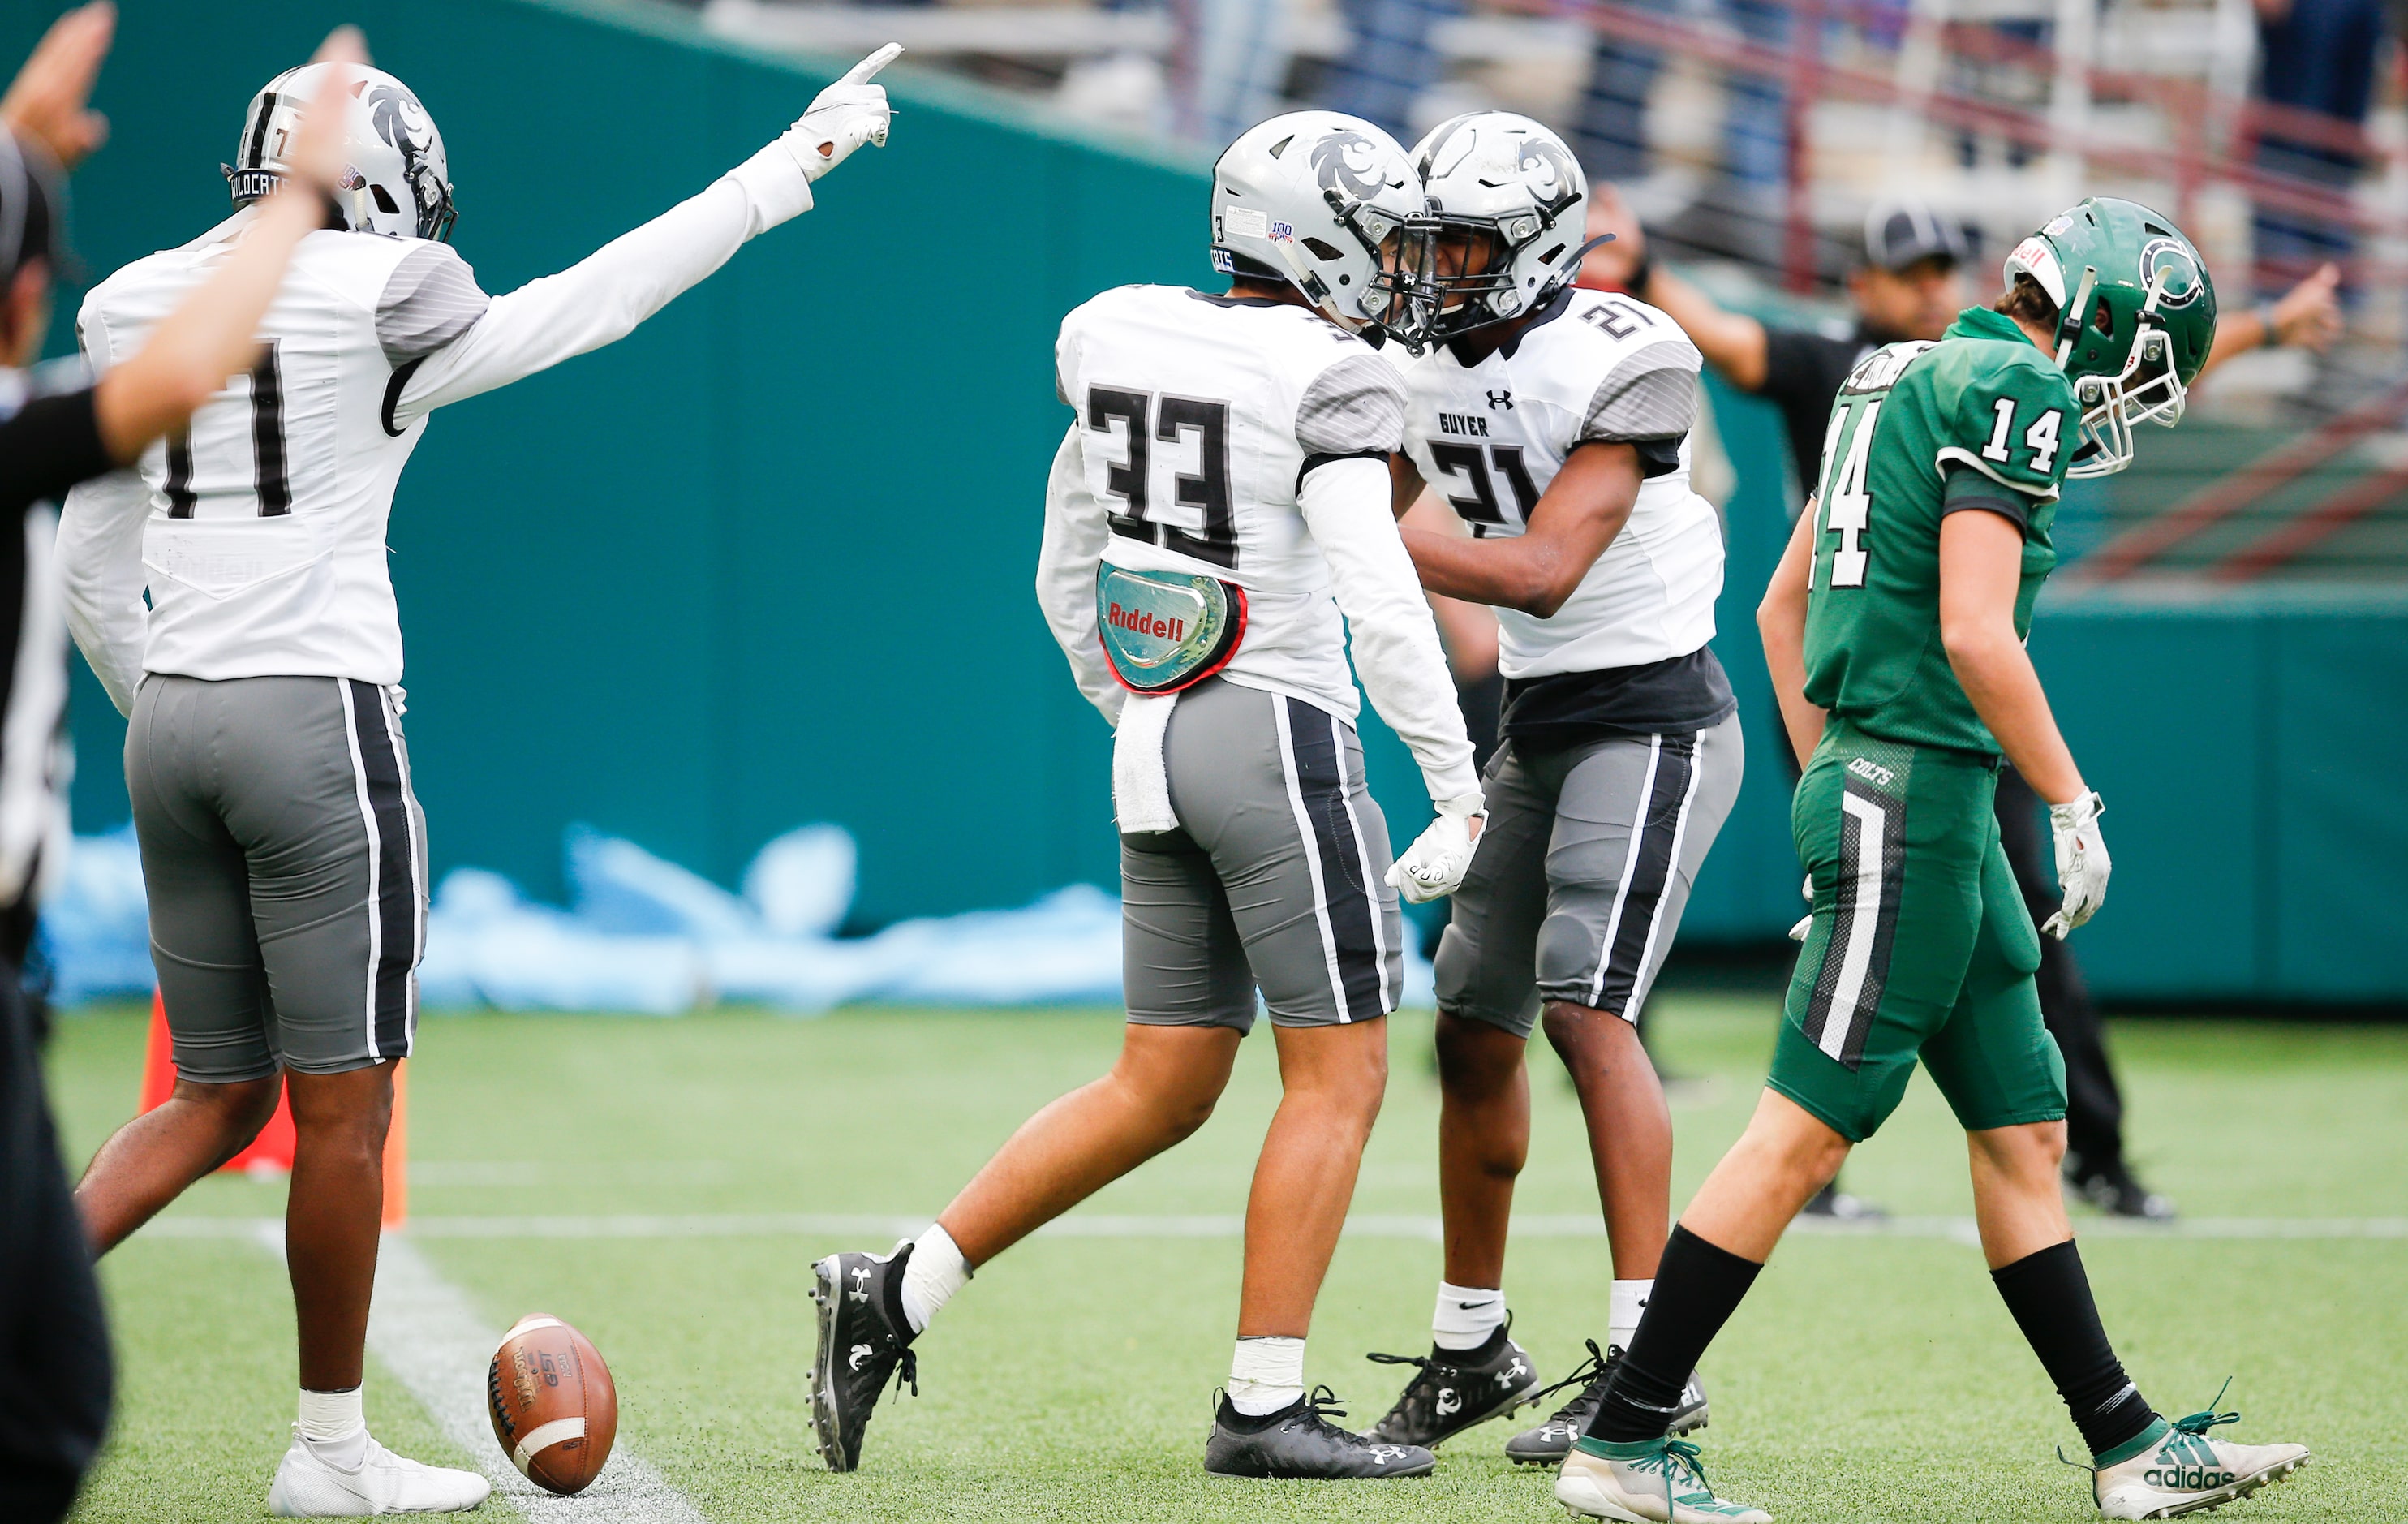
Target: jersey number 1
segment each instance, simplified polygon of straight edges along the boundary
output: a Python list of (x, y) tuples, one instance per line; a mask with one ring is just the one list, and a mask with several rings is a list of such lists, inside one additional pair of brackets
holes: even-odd
[[(261, 517), (282, 516), (291, 513), (292, 500), (283, 421), (283, 405), (279, 346), (271, 341), (251, 373), (251, 403), (254, 484)], [(194, 464), (188, 429), (170, 436), (165, 442), (166, 474), (164, 490), (171, 518), (194, 518), (198, 497), (193, 486)]]

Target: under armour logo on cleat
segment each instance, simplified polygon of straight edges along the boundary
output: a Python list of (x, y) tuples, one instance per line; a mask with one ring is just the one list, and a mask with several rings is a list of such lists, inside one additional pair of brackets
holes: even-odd
[(1503, 1373), (1503, 1378), (1507, 1380), (1517, 1379), (1528, 1373), (1528, 1369), (1518, 1355), (1512, 1362)]
[(1436, 1401), (1436, 1412), (1442, 1416), (1452, 1415), (1459, 1411), (1462, 1405), (1459, 1394), (1454, 1388), (1440, 1388)]
[(1368, 1447), (1368, 1455), (1376, 1461), (1383, 1462), (1403, 1458), (1407, 1452), (1401, 1447), (1384, 1445), (1374, 1445)]
[(852, 1347), (849, 1355), (848, 1367), (850, 1371), (856, 1373), (861, 1369), (863, 1362), (873, 1355), (873, 1347), (866, 1343)]
[(1511, 390), (1487, 390), (1486, 395), (1488, 407), (1493, 410), (1512, 410), (1513, 407)]

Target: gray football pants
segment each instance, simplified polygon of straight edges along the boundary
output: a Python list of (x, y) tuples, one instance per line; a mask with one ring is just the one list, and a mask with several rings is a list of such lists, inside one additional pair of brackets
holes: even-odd
[(1177, 830), (1122, 836), (1125, 997), (1129, 1020), (1140, 1024), (1225, 1026), (1247, 1032), (1254, 1020), (1257, 985), (1272, 1021), (1281, 1026), (1331, 1025), (1375, 1018), (1394, 1010), (1401, 994), (1403, 932), (1395, 892), (1383, 881), (1391, 860), (1384, 819), (1367, 791), (1360, 746), (1352, 726), (1310, 703), (1211, 678), (1180, 695), (1164, 743)]
[(1563, 1001), (1635, 1019), (1670, 948), (1692, 883), (1737, 796), (1744, 769), (1741, 726), (1736, 715), (1700, 732), (1627, 736), (1550, 749), (1510, 739), (1492, 759), (1484, 783), (1489, 814), (1434, 963), (1440, 1009), (1528, 1036), (1543, 1001)]
[(127, 737), (125, 765), (150, 905), (150, 941), (179, 1076), (201, 1083), (229, 1083), (265, 1077), (280, 1067), (306, 1073), (339, 1073), (408, 1054), (416, 1022), (416, 969), (423, 947), (425, 902), (423, 819), (410, 786), (407, 750), (394, 695), (374, 683), (329, 677), (264, 677), (213, 682), (155, 673), (142, 681)]

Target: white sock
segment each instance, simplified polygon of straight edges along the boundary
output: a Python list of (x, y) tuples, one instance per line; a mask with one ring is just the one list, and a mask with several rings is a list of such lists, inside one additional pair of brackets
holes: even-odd
[(1608, 1325), (1609, 1345), (1627, 1351), (1653, 1289), (1653, 1278), (1641, 1280), (1616, 1279), (1612, 1283)]
[(1434, 1344), (1440, 1349), (1466, 1350), (1480, 1347), (1507, 1319), (1507, 1306), (1500, 1289), (1459, 1287), (1440, 1281), (1432, 1325)]
[(1302, 1397), (1305, 1339), (1273, 1336), (1240, 1337), (1236, 1342), (1226, 1391), (1232, 1405), (1239, 1413), (1250, 1416), (1262, 1416), (1290, 1405)]
[(367, 1436), (364, 1418), (362, 1387), (357, 1386), (334, 1392), (300, 1388), (297, 1419), (300, 1434), (315, 1456), (346, 1470), (356, 1469), (365, 1456)]
[(913, 1334), (923, 1331), (933, 1317), (968, 1280), (974, 1272), (949, 1233), (939, 1225), (934, 1225), (915, 1241), (906, 1266), (899, 1298)]

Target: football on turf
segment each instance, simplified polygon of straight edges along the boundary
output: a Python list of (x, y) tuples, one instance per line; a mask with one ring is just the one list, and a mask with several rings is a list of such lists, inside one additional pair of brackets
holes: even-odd
[(497, 1442), (520, 1473), (553, 1494), (574, 1494), (589, 1485), (607, 1460), (614, 1440), (617, 1416), (615, 1388), (609, 1371), (590, 1342), (569, 1325), (549, 1315), (531, 1314), (519, 1320), (503, 1338), (488, 1369), (488, 1410)]

